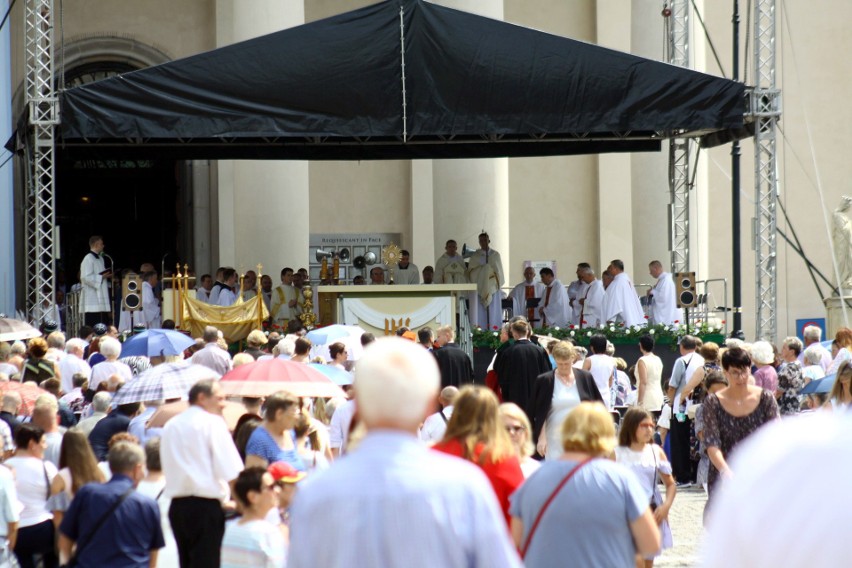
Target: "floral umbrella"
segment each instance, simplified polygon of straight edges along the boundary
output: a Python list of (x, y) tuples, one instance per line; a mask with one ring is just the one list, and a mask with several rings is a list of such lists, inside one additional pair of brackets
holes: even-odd
[(22, 405), (19, 411), (22, 414), (31, 415), (36, 399), (43, 394), (48, 392), (40, 388), (33, 382), (29, 382), (22, 383), (15, 381), (0, 382), (0, 395), (12, 391), (18, 392), (22, 400)]

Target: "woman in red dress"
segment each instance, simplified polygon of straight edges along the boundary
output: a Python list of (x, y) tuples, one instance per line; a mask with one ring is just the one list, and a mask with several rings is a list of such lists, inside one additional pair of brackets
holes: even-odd
[(453, 413), (443, 439), (433, 447), (433, 449), (471, 461), (481, 468), (491, 483), (508, 524), (510, 520), (508, 512), (510, 495), (523, 483), (524, 477), (513, 444), (499, 416), (499, 403), (495, 394), (489, 389), (479, 386), (467, 386), (461, 389), (454, 403)]

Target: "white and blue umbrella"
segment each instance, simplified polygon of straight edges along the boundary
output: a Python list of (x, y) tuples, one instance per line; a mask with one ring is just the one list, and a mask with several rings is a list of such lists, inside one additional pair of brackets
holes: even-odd
[(196, 343), (194, 339), (178, 331), (162, 329), (150, 329), (127, 339), (122, 346), (121, 357), (136, 356), (145, 356), (149, 357), (178, 355)]
[(196, 382), (206, 379), (217, 379), (221, 376), (211, 369), (202, 365), (182, 361), (174, 363), (166, 363), (152, 367), (123, 385), (114, 396), (113, 401), (114, 405), (148, 401), (177, 399), (186, 398), (190, 389)]
[(339, 386), (347, 386), (353, 384), (353, 375), (350, 373), (335, 366), (315, 363), (312, 363), (308, 365), (314, 368), (318, 371), (326, 376)]

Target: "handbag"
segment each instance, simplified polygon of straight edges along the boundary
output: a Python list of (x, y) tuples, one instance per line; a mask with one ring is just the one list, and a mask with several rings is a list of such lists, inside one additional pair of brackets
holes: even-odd
[(580, 469), (594, 459), (590, 457), (579, 464), (566, 475), (557, 486), (545, 502), (536, 517), (525, 542), (520, 551), (521, 559), (525, 557), (534, 535), (543, 516), (552, 502), (560, 491)]
[(66, 568), (76, 567), (79, 554), (91, 541), (94, 536), (100, 529), (109, 517), (111, 517), (117, 509), (130, 494), (135, 490), (132, 485), (98, 520), (90, 531), (86, 534), (84, 538), (77, 541), (76, 549), (69, 560), (64, 566)]
[(652, 512), (655, 512), (658, 506), (655, 501), (654, 495), (658, 481), (658, 465), (657, 460), (658, 458), (655, 445), (651, 444), (653, 454), (654, 458), (654, 476), (652, 484), (652, 492), (649, 505)]

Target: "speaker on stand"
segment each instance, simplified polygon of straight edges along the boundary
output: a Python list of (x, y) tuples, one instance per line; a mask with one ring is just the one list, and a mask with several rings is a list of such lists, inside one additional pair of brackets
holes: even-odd
[(124, 275), (122, 279), (122, 309), (129, 312), (137, 311), (142, 309), (142, 280), (140, 275), (131, 272)]
[(689, 309), (698, 305), (698, 296), (696, 290), (696, 281), (695, 272), (679, 272), (674, 275), (674, 279), (676, 288), (676, 298), (678, 308), (684, 309), (684, 321), (689, 325)]

